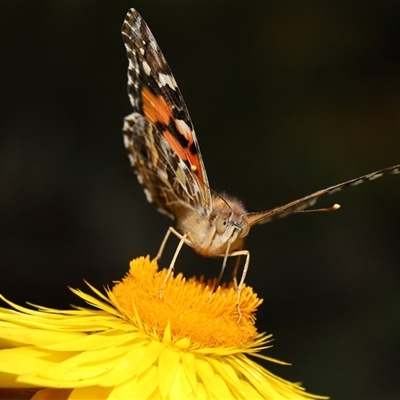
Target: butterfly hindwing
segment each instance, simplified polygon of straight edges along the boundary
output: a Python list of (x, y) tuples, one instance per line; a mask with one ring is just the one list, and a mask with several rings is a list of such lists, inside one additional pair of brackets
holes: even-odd
[(125, 118), (123, 130), (125, 147), (128, 151), (128, 155), (139, 181), (143, 186), (148, 201), (154, 203), (161, 212), (173, 218), (180, 215), (191, 208), (195, 209), (201, 200), (201, 193), (199, 189), (197, 180), (188, 167), (173, 150), (160, 132), (145, 118), (141, 114), (133, 113)]

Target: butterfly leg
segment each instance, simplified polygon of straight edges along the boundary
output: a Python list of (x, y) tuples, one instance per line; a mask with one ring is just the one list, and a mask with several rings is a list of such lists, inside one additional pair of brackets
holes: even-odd
[[(250, 260), (250, 254), (248, 250), (240, 250), (232, 253), (228, 256), (237, 256), (239, 261), (241, 255), (246, 257), (245, 263), (240, 281), (238, 286), (237, 287), (237, 300), (238, 318), (237, 323), (239, 323), (242, 317), (242, 314), (240, 308), (240, 297), (242, 289), (247, 272)], [(234, 271), (235, 275), (234, 281), (236, 281), (236, 277), (237, 269), (239, 265), (239, 263), (237, 260)]]
[(224, 257), (222, 266), (216, 283), (213, 290), (214, 292), (220, 284), (223, 275), (226, 267), (227, 262), (227, 258), (230, 257), (229, 251), (230, 247), (230, 242), (226, 249), (225, 253), (223, 257)]
[(183, 235), (181, 235), (172, 228), (170, 228), (172, 231), (180, 240), (176, 249), (174, 255), (172, 259), (166, 276), (164, 282), (165, 283), (168, 279), (172, 272), (173, 272), (175, 263), (178, 256), (183, 245), (183, 244), (187, 242), (187, 240), (188, 232)]
[(165, 236), (161, 244), (158, 252), (155, 258), (155, 260), (159, 260), (162, 256), (165, 246), (171, 233), (173, 233), (177, 238), (185, 243), (190, 246), (190, 244), (188, 240), (186, 239), (188, 235), (188, 233), (185, 234), (185, 238), (183, 240), (183, 235), (182, 235), (172, 227), (169, 227)]
[(237, 281), (237, 274), (240, 263), (242, 253), (241, 255), (240, 253), (237, 257), (234, 268), (232, 272), (232, 278), (234, 285), (236, 289), (238, 288)]
[(163, 286), (167, 281), (173, 272), (175, 263), (178, 256), (182, 247), (184, 243), (188, 244), (189, 243), (187, 239), (188, 233), (185, 233), (183, 236), (172, 227), (169, 227), (169, 228), (162, 242), (158, 253), (156, 257), (157, 261), (161, 256), (164, 249), (167, 241), (171, 233), (172, 233), (180, 239), (180, 240), (176, 249), (173, 257), (169, 266), (163, 285), (160, 286), (159, 291), (159, 297), (162, 298), (162, 290)]
[(159, 261), (161, 257), (164, 250), (165, 246), (172, 231), (171, 232), (172, 227), (169, 227), (163, 240), (161, 244), (158, 252), (155, 258), (155, 260)]
[(213, 291), (215, 292), (218, 286), (219, 286), (222, 279), (223, 274), (226, 266), (226, 258), (224, 258), (223, 264), (220, 271), (218, 278)]

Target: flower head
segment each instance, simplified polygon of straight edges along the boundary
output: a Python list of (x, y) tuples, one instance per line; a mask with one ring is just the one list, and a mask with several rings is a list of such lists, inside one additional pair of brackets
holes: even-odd
[(316, 399), (321, 397), (306, 393), (302, 387), (279, 378), (248, 358), (249, 354), (278, 362), (257, 353), (268, 346), (272, 335), (258, 334), (254, 324), (254, 312), (262, 302), (249, 287), (243, 287), (240, 306), (242, 317), (238, 324), (236, 290), (230, 286), (223, 286), (212, 292), (213, 282), (192, 279), (187, 281), (180, 274), (164, 283), (166, 270), (158, 272), (156, 262), (142, 257), (131, 261), (129, 274), (104, 294), (89, 285), (95, 296), (73, 289), (76, 294), (97, 309), (80, 308), (64, 311), (41, 307), (37, 311), (18, 306), (3, 298), (14, 310), (0, 308), (0, 388), (43, 388), (33, 397), (39, 399), (71, 398), (88, 399), (224, 399), (248, 398), (273, 399)]

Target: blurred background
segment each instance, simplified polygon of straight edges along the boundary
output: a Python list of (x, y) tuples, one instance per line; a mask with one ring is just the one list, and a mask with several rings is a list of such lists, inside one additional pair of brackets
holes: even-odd
[[(123, 117), (132, 111), (126, 93), (127, 62), (119, 28), (129, 8), (135, 6), (146, 20), (171, 66), (191, 113), (212, 188), (238, 196), (250, 211), (266, 210), (334, 184), (400, 162), (400, 2), (266, 2), (86, 1), (2, 1), (0, 7), (0, 292), (9, 299), (23, 305), (26, 301), (50, 307), (66, 308), (79, 302), (66, 286), (85, 288), (84, 279), (99, 287), (121, 278), (127, 272), (129, 260), (140, 255), (155, 255), (170, 221), (149, 205), (131, 169), (123, 146), (121, 130)], [(256, 317), (259, 329), (275, 335), (274, 347), (264, 354), (293, 363), (291, 367), (265, 364), (268, 369), (289, 380), (302, 382), (308, 391), (338, 399), (400, 399), (400, 176), (392, 175), (321, 199), (316, 205), (342, 204), (339, 212), (294, 215), (253, 229), (245, 245), (251, 252), (251, 262), (246, 281), (265, 299)], [(182, 252), (176, 268), (188, 275), (203, 273), (210, 277), (217, 275), (222, 260), (205, 260), (186, 247)], [(177, 242), (172, 238), (161, 264), (167, 266)]]

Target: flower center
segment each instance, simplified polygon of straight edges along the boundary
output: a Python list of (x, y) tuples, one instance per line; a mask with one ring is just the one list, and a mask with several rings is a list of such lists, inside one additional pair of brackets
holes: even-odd
[[(170, 325), (172, 341), (176, 342), (184, 338), (190, 338), (190, 346), (198, 348), (211, 347), (244, 347), (255, 339), (258, 335), (254, 322), (254, 315), (256, 308), (263, 302), (253, 292), (251, 288), (244, 286), (241, 293), (240, 306), (242, 317), (238, 324), (237, 297), (237, 292), (233, 285), (219, 287), (213, 292), (215, 281), (206, 282), (193, 278), (187, 280), (180, 274), (175, 277), (170, 277), (165, 283), (166, 269), (158, 271), (157, 262), (141, 257), (130, 262), (130, 270), (123, 280), (115, 285), (112, 290), (114, 301), (120, 312), (136, 326), (145, 329), (148, 334), (157, 335), (162, 341), (166, 326)], [(162, 286), (162, 295), (160, 299), (160, 290)]]

